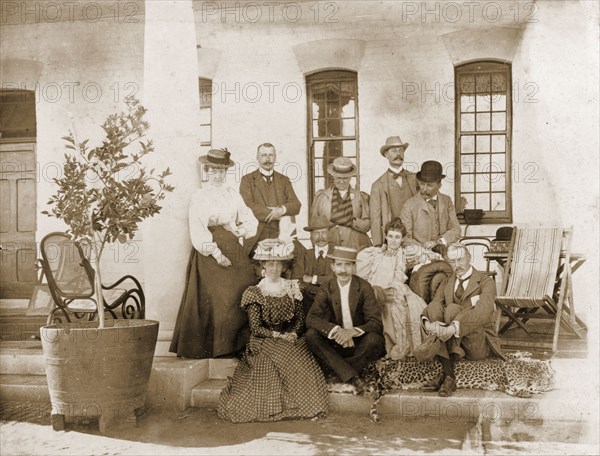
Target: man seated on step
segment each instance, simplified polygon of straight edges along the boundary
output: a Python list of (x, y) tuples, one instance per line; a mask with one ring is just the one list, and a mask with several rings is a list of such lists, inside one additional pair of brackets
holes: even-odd
[(438, 391), (441, 397), (450, 396), (456, 389), (454, 363), (464, 357), (469, 360), (483, 360), (491, 354), (504, 358), (501, 352), (495, 326), (495, 306), (496, 286), (493, 278), (479, 271), (472, 266), (470, 252), (464, 244), (455, 243), (448, 246), (445, 258), (454, 271), (448, 278), (445, 284), (440, 285), (433, 300), (422, 312), (423, 327), (428, 336), (423, 344), (415, 350), (415, 355), (420, 362), (437, 358), (442, 366), (442, 373), (430, 386)]
[(306, 320), (307, 332), (305, 337), (309, 348), (320, 361), (332, 369), (343, 382), (350, 382), (355, 388), (358, 395), (367, 387), (365, 381), (360, 378), (360, 373), (365, 366), (383, 356), (385, 352), (381, 312), (372, 287), (368, 282), (354, 274), (357, 252), (354, 248), (336, 246), (328, 256), (334, 260), (332, 267), (335, 276), (320, 288), (315, 298)]

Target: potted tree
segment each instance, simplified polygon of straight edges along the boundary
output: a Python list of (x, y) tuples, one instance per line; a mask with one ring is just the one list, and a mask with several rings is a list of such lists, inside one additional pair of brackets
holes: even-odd
[(88, 140), (79, 141), (74, 126), (65, 140), (67, 150), (62, 176), (53, 179), (58, 188), (49, 200), (50, 210), (41, 213), (63, 220), (68, 227), (67, 233), (78, 243), (87, 243), (90, 263), (94, 271), (94, 299), (97, 305), (98, 321), (50, 324), (40, 328), (52, 408), (52, 422), (55, 430), (64, 429), (65, 421), (74, 421), (79, 417), (98, 418), (101, 432), (132, 416), (143, 408), (158, 332), (158, 322), (149, 320), (123, 320), (105, 319), (100, 262), (103, 249), (107, 243), (124, 242), (134, 238), (141, 221), (160, 213), (160, 203), (173, 188), (165, 179), (170, 173), (168, 168), (162, 172), (148, 171), (142, 163), (144, 156), (154, 151), (152, 141), (144, 138), (149, 126), (144, 119), (146, 110), (135, 98), (126, 98), (126, 111), (109, 115), (101, 126), (105, 135), (100, 146), (88, 147)]

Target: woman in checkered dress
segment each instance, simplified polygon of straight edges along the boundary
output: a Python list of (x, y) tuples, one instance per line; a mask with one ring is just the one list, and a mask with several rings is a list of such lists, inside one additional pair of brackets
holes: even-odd
[(274, 240), (264, 240), (259, 243), (253, 259), (261, 260), (266, 276), (258, 285), (249, 287), (243, 294), (241, 306), (248, 314), (251, 336), (243, 356), (221, 394), (217, 413), (221, 419), (233, 422), (274, 421), (285, 419), (310, 418), (325, 415), (328, 409), (329, 399), (322, 371), (315, 361), (303, 338), (297, 338), (304, 326), (304, 316), (301, 302), (302, 296), (297, 281), (281, 278), (282, 262), (292, 257), (293, 245)]

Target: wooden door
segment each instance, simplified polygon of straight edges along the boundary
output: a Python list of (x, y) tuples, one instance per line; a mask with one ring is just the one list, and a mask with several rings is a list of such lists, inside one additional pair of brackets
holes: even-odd
[(36, 279), (35, 263), (36, 259), (35, 237), (36, 221), (36, 188), (35, 143), (29, 142), (19, 143), (0, 143), (0, 298), (30, 298)]

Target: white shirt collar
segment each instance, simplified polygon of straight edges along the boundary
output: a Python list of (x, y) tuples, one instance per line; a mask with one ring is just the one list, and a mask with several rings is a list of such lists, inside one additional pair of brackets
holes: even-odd
[(461, 276), (458, 276), (457, 274), (457, 278), (461, 280), (465, 280), (466, 278), (470, 278), (473, 272), (473, 268), (471, 265), (468, 270)]
[(437, 194), (432, 197), (425, 200), (427, 201), (427, 202), (431, 200), (437, 201), (438, 199), (438, 194), (436, 193)]
[(321, 251), (323, 251), (323, 256), (326, 257), (328, 252), (328, 245), (323, 246), (325, 247), (320, 247), (316, 245), (314, 246), (315, 254), (315, 258), (317, 258), (318, 260), (320, 250)]
[(274, 171), (274, 170), (267, 171), (262, 168), (259, 168), (259, 170), (260, 174), (264, 177), (269, 177), (273, 175)]
[(396, 173), (401, 173), (399, 172), (403, 171), (403, 166), (398, 167), (400, 168), (395, 168), (391, 166), (389, 166), (389, 169), (392, 171)]

